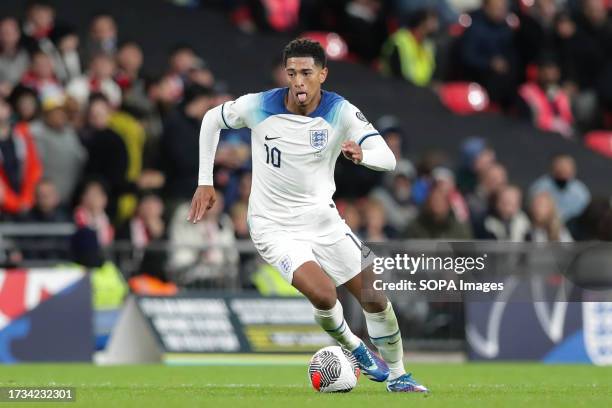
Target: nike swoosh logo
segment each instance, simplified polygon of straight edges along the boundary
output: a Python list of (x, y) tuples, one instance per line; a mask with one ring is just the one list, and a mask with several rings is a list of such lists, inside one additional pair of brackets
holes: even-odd
[(265, 139), (266, 141), (271, 140), (278, 139), (281, 137), (270, 137), (267, 135), (266, 134)]
[(401, 340), (399, 339), (393, 342), (389, 342), (386, 344), (391, 345), (392, 345), (396, 344)]

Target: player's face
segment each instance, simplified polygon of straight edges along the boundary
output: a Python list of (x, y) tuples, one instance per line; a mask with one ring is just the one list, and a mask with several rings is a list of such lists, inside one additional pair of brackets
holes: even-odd
[(327, 76), (327, 69), (317, 65), (312, 57), (293, 57), (287, 59), (285, 69), (289, 85), (289, 97), (295, 105), (305, 107), (310, 105), (317, 99), (320, 93), (321, 85), (325, 80)]

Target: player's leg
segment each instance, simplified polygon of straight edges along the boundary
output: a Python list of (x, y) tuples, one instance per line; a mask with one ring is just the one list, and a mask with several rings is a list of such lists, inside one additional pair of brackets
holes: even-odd
[[(341, 285), (355, 276), (360, 270), (361, 256), (361, 251), (349, 237), (345, 236), (339, 240), (326, 243), (323, 241), (313, 245), (313, 251), (326, 274), (331, 278), (336, 285)], [(355, 357), (363, 374), (372, 380), (380, 382), (385, 381), (389, 375), (389, 369), (385, 361), (378, 356), (368, 348), (364, 342), (360, 340), (359, 344), (355, 348), (349, 349)]]
[(362, 306), (370, 339), (376, 347), (389, 367), (390, 372), (387, 385), (388, 391), (411, 392), (428, 392), (427, 388), (415, 381), (410, 374), (406, 374), (403, 362), (403, 351), (402, 338), (397, 319), (391, 303), (382, 291), (375, 290), (372, 284), (375, 278), (372, 267), (368, 266), (360, 273), (348, 281), (344, 285), (351, 294), (359, 301)]
[(361, 340), (357, 336), (352, 333), (345, 320), (341, 303), (337, 299), (336, 287), (334, 283), (315, 261), (307, 261), (297, 268), (293, 273), (292, 285), (302, 293), (312, 304), (314, 308), (314, 316), (317, 323), (340, 344), (348, 350), (353, 350), (361, 344)]
[(383, 358), (389, 367), (390, 371), (389, 379), (394, 379), (406, 373), (403, 364), (403, 349), (401, 336), (397, 319), (394, 312), (391, 304), (383, 292), (374, 290), (371, 284), (374, 277), (371, 267), (368, 267), (360, 273), (345, 283), (344, 287), (358, 300), (362, 307), (365, 318), (369, 336), (372, 342), (377, 348)]

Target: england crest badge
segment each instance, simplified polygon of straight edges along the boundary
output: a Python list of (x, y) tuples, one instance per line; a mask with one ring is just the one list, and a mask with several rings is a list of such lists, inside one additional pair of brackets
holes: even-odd
[(322, 130), (310, 130), (310, 143), (313, 148), (317, 150), (321, 150), (325, 148), (328, 142), (328, 132), (327, 128)]

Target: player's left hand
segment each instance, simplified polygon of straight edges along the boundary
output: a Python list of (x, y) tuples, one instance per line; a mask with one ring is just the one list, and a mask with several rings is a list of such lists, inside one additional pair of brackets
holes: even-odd
[(352, 141), (346, 141), (348, 142), (343, 142), (341, 146), (341, 150), (344, 156), (348, 159), (352, 161), (353, 163), (358, 164), (363, 160), (363, 152), (360, 146), (356, 142)]

